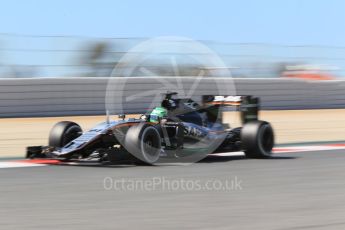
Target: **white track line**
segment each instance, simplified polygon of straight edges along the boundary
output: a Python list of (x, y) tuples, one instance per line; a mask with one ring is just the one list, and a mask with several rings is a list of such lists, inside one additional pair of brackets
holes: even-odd
[[(280, 147), (274, 148), (273, 153), (285, 153), (304, 152), (317, 151), (334, 150), (338, 150), (345, 149), (345, 145), (336, 146), (332, 145), (318, 145), (314, 146), (298, 146)], [(222, 153), (212, 154), (212, 156), (244, 156), (244, 152), (225, 152), (227, 153)]]
[(8, 162), (0, 162), (0, 169), (3, 168), (15, 168), (28, 167), (32, 167), (47, 166), (43, 164), (28, 163), (20, 162), (10, 161)]
[(335, 145), (317, 145), (315, 146), (298, 146), (280, 147), (276, 148), (272, 151), (275, 153), (284, 153), (301, 152), (317, 151), (334, 150), (338, 150), (345, 149), (345, 145), (333, 146)]
[(218, 153), (212, 154), (209, 156), (243, 156), (245, 155), (244, 152), (227, 152), (225, 153)]

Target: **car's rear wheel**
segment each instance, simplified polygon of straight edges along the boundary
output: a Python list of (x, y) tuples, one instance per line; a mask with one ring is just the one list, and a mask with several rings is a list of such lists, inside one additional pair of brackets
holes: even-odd
[(274, 134), (273, 129), (269, 123), (264, 121), (253, 121), (245, 124), (241, 131), (241, 140), (246, 156), (250, 158), (269, 158), (272, 154), (272, 149), (274, 145)]
[(80, 126), (77, 124), (73, 122), (69, 121), (62, 121), (57, 123), (56, 123), (51, 130), (49, 136), (49, 141), (48, 145), (52, 147), (61, 147), (65, 146), (65, 145), (78, 137), (82, 134), (82, 130)]
[(126, 134), (124, 144), (125, 149), (138, 159), (143, 163), (149, 164), (151, 165), (157, 162), (160, 156), (161, 150), (161, 138), (159, 133), (157, 129), (153, 126), (146, 123), (140, 123), (129, 128)]

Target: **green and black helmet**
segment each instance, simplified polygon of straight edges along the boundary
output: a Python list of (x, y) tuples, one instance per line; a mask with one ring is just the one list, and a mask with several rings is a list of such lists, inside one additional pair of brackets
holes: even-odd
[(165, 108), (161, 107), (157, 107), (155, 108), (154, 108), (150, 115), (150, 122), (159, 122), (159, 120), (166, 116), (167, 116), (167, 110)]

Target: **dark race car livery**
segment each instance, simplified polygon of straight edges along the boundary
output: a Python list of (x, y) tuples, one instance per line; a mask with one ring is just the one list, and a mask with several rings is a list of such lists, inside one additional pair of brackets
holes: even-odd
[[(119, 161), (127, 161), (154, 164), (168, 159), (179, 160), (184, 159), (195, 160), (194, 156), (200, 156), (217, 152), (244, 151), (247, 157), (254, 158), (265, 158), (270, 157), (274, 142), (274, 136), (272, 126), (267, 122), (258, 120), (259, 99), (251, 96), (222, 96), (204, 95), (200, 104), (189, 98), (177, 98), (177, 93), (167, 92), (160, 106), (153, 109), (150, 114), (143, 114), (139, 119), (128, 118), (124, 115), (119, 115), (119, 119), (111, 122), (108, 115), (106, 121), (99, 124), (84, 133), (79, 125), (70, 121), (60, 121), (52, 129), (49, 135), (49, 146), (31, 146), (27, 148), (26, 158), (47, 158), (58, 159), (62, 161), (82, 161), (91, 160), (106, 163), (113, 163)], [(233, 106), (241, 115), (243, 126), (231, 128), (222, 122), (223, 107)]]

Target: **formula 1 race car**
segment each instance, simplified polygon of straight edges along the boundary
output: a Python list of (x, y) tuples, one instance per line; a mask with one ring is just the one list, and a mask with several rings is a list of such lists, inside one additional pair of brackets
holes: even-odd
[[(271, 156), (274, 143), (274, 134), (271, 125), (267, 122), (258, 120), (259, 99), (251, 96), (223, 96), (203, 95), (200, 104), (189, 98), (183, 99), (177, 97), (175, 92), (167, 92), (164, 96), (159, 107), (154, 108), (151, 113), (142, 115), (138, 118), (126, 118), (126, 115), (120, 114), (118, 120), (111, 122), (108, 115), (106, 121), (97, 125), (85, 133), (78, 124), (70, 121), (60, 121), (50, 130), (48, 146), (33, 146), (27, 147), (26, 158), (47, 158), (65, 161), (74, 161), (93, 160), (98, 162), (111, 163), (126, 160), (148, 164), (155, 164), (166, 159), (199, 159), (192, 156), (233, 151), (244, 151), (246, 156), (250, 158), (266, 158)], [(223, 108), (230, 107), (240, 112), (243, 127), (231, 128), (222, 121)]]

